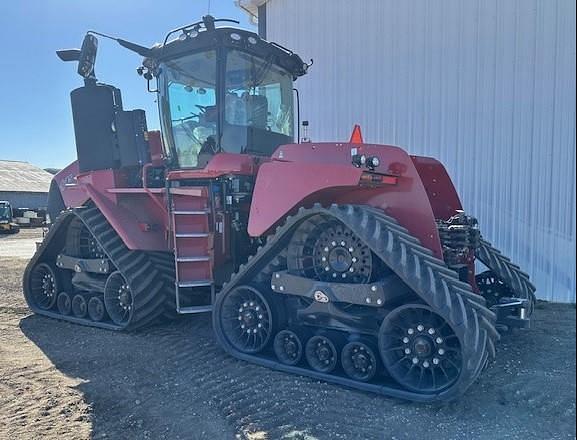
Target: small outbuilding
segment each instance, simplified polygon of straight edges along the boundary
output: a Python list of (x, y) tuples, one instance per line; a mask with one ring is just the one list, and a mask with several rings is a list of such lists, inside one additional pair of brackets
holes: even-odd
[(34, 210), (45, 209), (47, 205), (47, 201), (52, 175), (44, 170), (26, 162), (0, 160), (0, 200), (7, 201), (16, 209), (20, 209), (25, 208)]

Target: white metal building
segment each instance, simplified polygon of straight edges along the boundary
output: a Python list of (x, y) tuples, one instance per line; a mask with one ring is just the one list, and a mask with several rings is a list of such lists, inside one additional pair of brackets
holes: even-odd
[(576, 8), (574, 0), (271, 0), (241, 0), (238, 4), (257, 18), (261, 36), (290, 48), (306, 59), (314, 58), (314, 65), (306, 76), (296, 82), (300, 91), (302, 119), (310, 121), (309, 135), (316, 141), (347, 140), (354, 123), (361, 123), (365, 141), (400, 145), (415, 154), (437, 157), (448, 167), (468, 212), (478, 217), (484, 236), (529, 272), (538, 288), (539, 298), (563, 302), (575, 302), (576, 243), (575, 74)]
[(0, 200), (8, 201), (13, 208), (30, 209), (45, 209), (47, 205), (47, 201), (51, 180), (53, 176), (49, 173), (28, 163), (24, 162), (0, 160)]

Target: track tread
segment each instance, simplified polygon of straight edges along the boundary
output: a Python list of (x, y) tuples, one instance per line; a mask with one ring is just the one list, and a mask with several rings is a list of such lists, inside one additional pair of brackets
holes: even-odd
[[(437, 258), (393, 218), (376, 209), (352, 205), (339, 206), (333, 205), (328, 209), (316, 204), (312, 209), (300, 209), (296, 216), (287, 218), (284, 225), (278, 227), (275, 234), (267, 238), (267, 244), (234, 275), (217, 297), (213, 322), (219, 340), (226, 350), (235, 357), (278, 369), (341, 383), (354, 387), (410, 399), (425, 401), (451, 399), (463, 393), (475, 380), (489, 359), (494, 357), (494, 346), (499, 337), (494, 324), (496, 315), (485, 307), (484, 300), (474, 293), (469, 285), (460, 281), (458, 275)], [(467, 361), (459, 379), (451, 388), (435, 395), (423, 395), (381, 386), (376, 388), (324, 374), (319, 374), (304, 368), (283, 366), (272, 361), (241, 353), (227, 345), (219, 327), (218, 310), (218, 300), (237, 285), (263, 279), (275, 270), (271, 267), (275, 255), (280, 253), (294, 229), (305, 219), (319, 214), (333, 217), (352, 229), (388, 267), (392, 269), (426, 303), (450, 323), (460, 339), (464, 357)]]
[[(31, 309), (36, 313), (59, 319), (89, 326), (117, 330), (133, 330), (150, 324), (157, 321), (159, 317), (165, 313), (166, 298), (170, 288), (167, 284), (169, 276), (155, 265), (151, 253), (129, 250), (124, 244), (116, 232), (97, 208), (93, 207), (80, 207), (63, 212), (56, 220), (42, 244), (28, 265), (24, 275), (24, 286), (26, 299)], [(134, 299), (132, 320), (126, 325), (119, 325), (108, 322), (99, 322), (60, 315), (56, 313), (39, 310), (28, 300), (26, 279), (31, 268), (43, 259), (45, 253), (58, 233), (66, 234), (66, 230), (74, 218), (79, 219), (88, 229), (114, 265), (123, 275), (130, 286)]]
[(506, 285), (520, 298), (529, 300), (534, 304), (536, 300), (535, 294), (536, 288), (530, 281), (529, 275), (521, 270), (519, 266), (513, 263), (509, 258), (505, 256), (488, 241), (482, 238), (480, 244), (475, 253), (476, 257), (496, 275)]

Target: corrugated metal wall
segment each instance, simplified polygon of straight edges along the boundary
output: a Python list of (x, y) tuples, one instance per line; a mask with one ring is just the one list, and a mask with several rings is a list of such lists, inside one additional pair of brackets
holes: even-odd
[(48, 193), (18, 192), (4, 192), (0, 191), (0, 200), (10, 202), (12, 208), (44, 209), (47, 207)]
[(267, 38), (293, 49), (306, 59), (313, 58), (315, 62), (308, 75), (297, 82), (301, 95), (302, 118), (311, 122), (310, 133), (313, 140), (347, 140), (354, 122), (361, 123), (366, 141), (401, 145), (413, 153), (437, 157), (445, 163), (454, 179), (467, 211), (479, 217), (484, 235), (530, 273), (537, 286), (539, 298), (575, 303), (576, 200), (575, 195), (575, 0), (359, 0), (270, 0), (267, 4)]

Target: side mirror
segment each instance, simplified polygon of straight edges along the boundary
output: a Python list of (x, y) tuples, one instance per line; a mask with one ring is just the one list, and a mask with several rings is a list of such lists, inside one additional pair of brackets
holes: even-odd
[(96, 59), (98, 44), (98, 40), (94, 35), (90, 34), (86, 34), (81, 47), (78, 62), (78, 74), (84, 78), (95, 77), (94, 68)]
[(78, 61), (80, 57), (80, 53), (81, 53), (80, 49), (64, 49), (60, 50), (57, 50), (56, 53), (57, 55), (62, 61), (67, 62), (74, 61)]
[(76, 61), (78, 62), (78, 74), (85, 78), (95, 78), (94, 67), (97, 53), (98, 41), (94, 35), (87, 33), (83, 41), (81, 49), (65, 49), (56, 51), (57, 56), (63, 61), (67, 62)]

